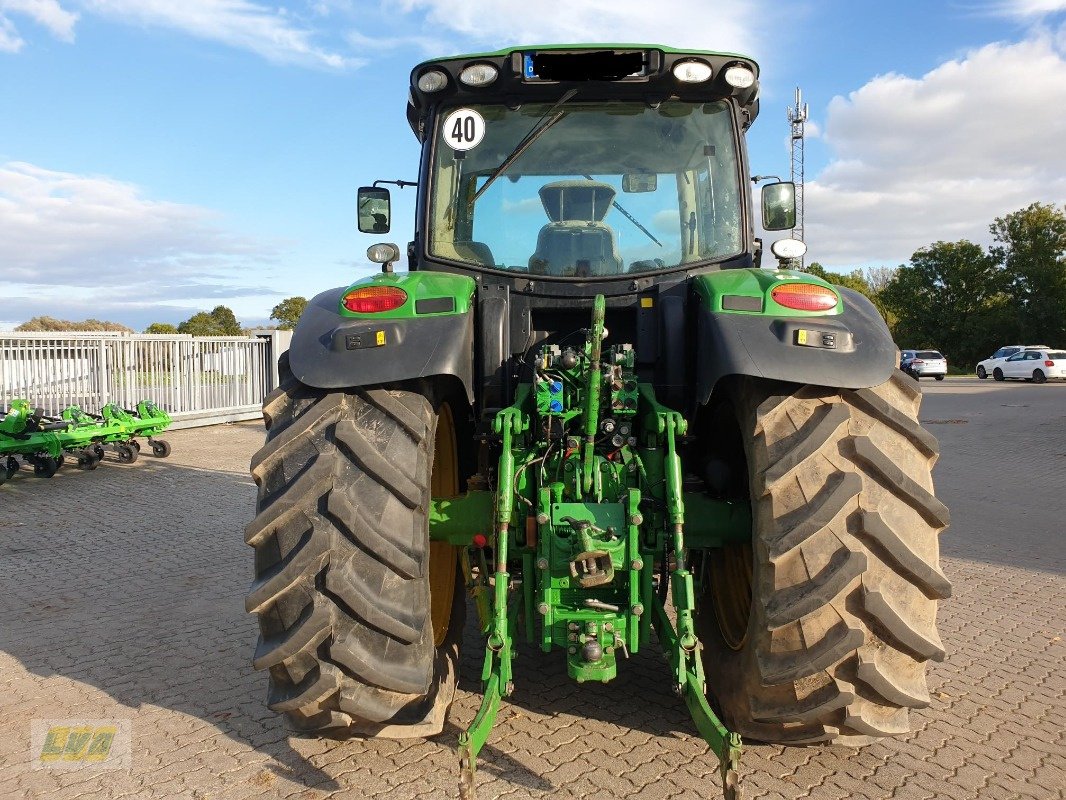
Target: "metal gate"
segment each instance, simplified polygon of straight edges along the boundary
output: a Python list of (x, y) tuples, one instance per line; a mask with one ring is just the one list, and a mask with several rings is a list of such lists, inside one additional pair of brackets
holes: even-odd
[(93, 412), (109, 402), (131, 409), (141, 399), (150, 399), (169, 412), (179, 427), (259, 417), (262, 399), (275, 386), (279, 345), (287, 345), (288, 336), (220, 337), (108, 333), (0, 333), (0, 409), (8, 407), (12, 399), (23, 398), (53, 415), (72, 404)]

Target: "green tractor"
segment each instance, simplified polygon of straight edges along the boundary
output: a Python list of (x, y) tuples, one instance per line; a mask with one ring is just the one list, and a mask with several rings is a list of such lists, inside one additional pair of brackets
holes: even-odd
[[(758, 66), (746, 56), (638, 45), (527, 47), (425, 62), (412, 70), (408, 120), (422, 147), (413, 240), (406, 247), (408, 272), (393, 272), (400, 248), (386, 242), (369, 248), (382, 273), (312, 299), (280, 364), (281, 384), (263, 403), (268, 438), (250, 466), (259, 489), (256, 517), (246, 530), (257, 573), (246, 600), (262, 629), (253, 664), (269, 672), (269, 705), (301, 730), (378, 737), (419, 737), (440, 733), (453, 697), (468, 594), (485, 638), (482, 706), (460, 741), (460, 795), (473, 796), (475, 758), (520, 673), (513, 670), (517, 641), (560, 653), (573, 680), (609, 682), (632, 654), (658, 641), (673, 685), (719, 760), (727, 798), (736, 796), (741, 737), (775, 743), (860, 742), (909, 731), (909, 710), (929, 704), (925, 662), (945, 657), (936, 629), (937, 601), (951, 592), (938, 563), (938, 534), (948, 523), (948, 510), (933, 494), (931, 472), (939, 445), (918, 423), (918, 384), (896, 369), (898, 354), (883, 320), (866, 297), (785, 267), (803, 244), (785, 237), (772, 248), (779, 260), (763, 266), (744, 136), (758, 113)], [(787, 230), (795, 225), (794, 186), (777, 181), (761, 188), (762, 229)], [(359, 230), (384, 234), (391, 226), (390, 191), (379, 182), (359, 190)]]

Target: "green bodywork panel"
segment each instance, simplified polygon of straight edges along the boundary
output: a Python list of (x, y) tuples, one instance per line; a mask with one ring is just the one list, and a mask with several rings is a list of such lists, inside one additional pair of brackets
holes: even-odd
[[(339, 314), (344, 318), (381, 320), (390, 319), (410, 319), (418, 317), (464, 314), (470, 310), (477, 282), (470, 277), (439, 272), (417, 271), (416, 272), (382, 273), (356, 281), (342, 293), (341, 299), (352, 290), (368, 286), (395, 286), (407, 293), (407, 299), (404, 304), (391, 311), (376, 313), (355, 313), (339, 304)], [(454, 309), (440, 312), (416, 313), (417, 300), (454, 299)]]
[[(779, 317), (827, 316), (843, 313), (843, 305), (839, 291), (829, 283), (811, 274), (792, 270), (771, 270), (755, 268), (723, 270), (694, 276), (693, 283), (696, 292), (707, 309), (717, 313), (730, 313)], [(838, 299), (836, 308), (825, 311), (803, 311), (785, 307), (772, 300), (771, 291), (779, 285), (798, 282), (817, 285), (833, 290)], [(722, 299), (726, 296), (762, 298), (762, 311), (741, 311), (722, 308)]]

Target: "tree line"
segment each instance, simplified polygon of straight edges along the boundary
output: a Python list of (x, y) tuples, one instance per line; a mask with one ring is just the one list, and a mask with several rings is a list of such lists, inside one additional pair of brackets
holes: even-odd
[(908, 264), (892, 268), (856, 270), (844, 275), (829, 272), (814, 262), (806, 270), (838, 285), (856, 289), (871, 299), (885, 318), (900, 349), (937, 349), (946, 355), (950, 365), (969, 371), (977, 361), (988, 357), (996, 348), (1008, 344), (1040, 344), (1055, 348), (1066, 348), (1066, 207), (1034, 203), (1025, 208), (995, 219), (990, 228), (993, 243), (986, 249), (970, 241), (939, 241), (915, 251)]
[[(195, 336), (241, 336), (248, 330), (240, 324), (233, 310), (224, 305), (219, 305), (210, 311), (199, 311), (177, 325), (171, 323), (153, 322), (144, 329), (145, 334), (189, 334)], [(85, 332), (108, 331), (134, 332), (131, 328), (119, 323), (90, 319), (82, 321), (74, 321), (58, 319), (48, 316), (36, 316), (16, 327), (15, 331), (38, 332)], [(276, 327), (282, 330), (292, 330), (308, 302), (306, 298), (296, 296), (285, 299), (272, 309), (271, 319), (278, 323)]]

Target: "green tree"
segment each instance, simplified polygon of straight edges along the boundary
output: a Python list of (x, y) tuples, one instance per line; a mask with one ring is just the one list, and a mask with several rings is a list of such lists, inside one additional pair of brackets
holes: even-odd
[(209, 312), (199, 312), (177, 326), (177, 330), (181, 333), (186, 333), (196, 336), (238, 336), (242, 334), (242, 330), (232, 310), (225, 306), (219, 305)]
[(221, 335), (232, 336), (238, 336), (242, 334), (242, 329), (233, 311), (229, 308), (223, 305), (218, 305), (210, 312), (210, 316), (215, 320), (222, 332)]
[(1003, 329), (1007, 325), (1006, 300), (1002, 290), (1003, 276), (994, 257), (984, 252), (980, 246), (969, 241), (947, 242), (940, 241), (914, 252), (908, 265), (901, 266), (880, 293), (880, 297), (890, 311), (897, 315), (896, 342), (902, 348), (935, 348), (941, 350), (955, 367), (966, 367), (987, 356), (1003, 339)]
[(990, 227), (995, 243), (989, 250), (1003, 268), (1006, 292), (1017, 315), (1018, 335), (1023, 343), (1045, 343), (1054, 347), (1066, 340), (1066, 212), (1052, 205), (1033, 203), (1026, 208), (996, 219)]
[(145, 329), (144, 333), (149, 334), (174, 334), (179, 332), (177, 327), (175, 325), (168, 323), (160, 323), (156, 322), (151, 324)]
[(224, 335), (215, 319), (207, 312), (198, 312), (177, 326), (180, 333), (190, 334), (194, 336), (217, 336)]
[(275, 306), (271, 313), (270, 318), (277, 321), (281, 330), (292, 330), (296, 325), (299, 318), (304, 311), (308, 303), (307, 299), (301, 296), (293, 296), (285, 299)]

